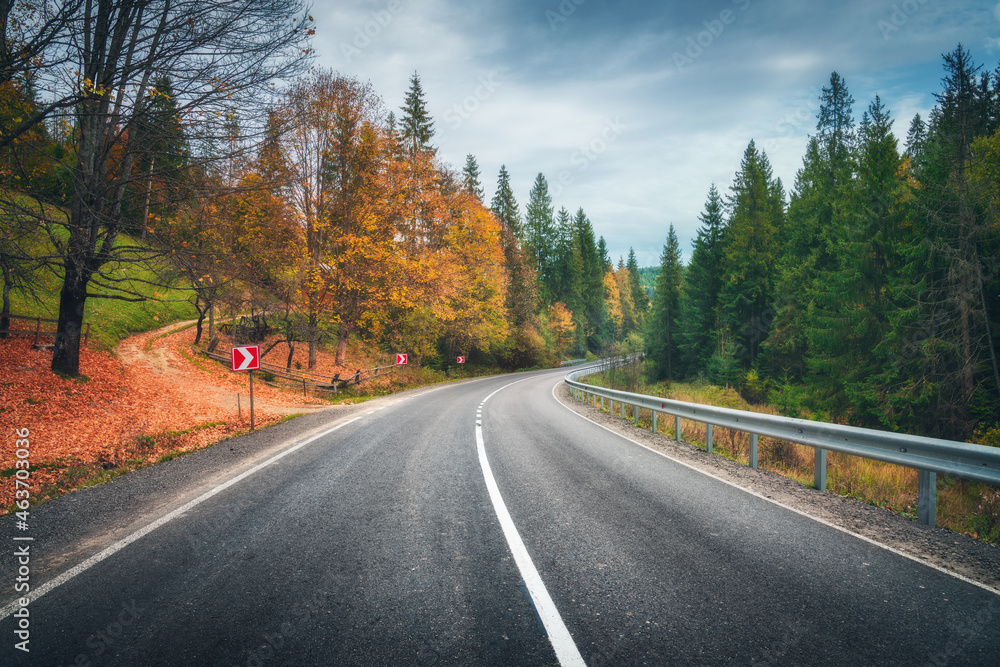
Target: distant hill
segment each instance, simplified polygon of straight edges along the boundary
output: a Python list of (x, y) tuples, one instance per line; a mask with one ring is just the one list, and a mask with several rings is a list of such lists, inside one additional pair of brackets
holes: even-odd
[(639, 267), (639, 279), (642, 287), (651, 298), (654, 292), (655, 284), (659, 271), (659, 267)]

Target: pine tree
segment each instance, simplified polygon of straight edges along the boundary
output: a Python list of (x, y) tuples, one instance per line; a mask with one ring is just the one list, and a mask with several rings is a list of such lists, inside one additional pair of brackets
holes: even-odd
[(927, 138), (927, 128), (919, 113), (915, 115), (910, 124), (906, 140), (906, 149), (905, 153), (911, 164), (915, 167), (923, 161), (924, 146)]
[(996, 315), (990, 312), (991, 296), (987, 295), (983, 267), (995, 232), (970, 183), (981, 157), (972, 151), (975, 139), (992, 131), (996, 123), (997, 89), (989, 87), (990, 75), (981, 73), (968, 51), (960, 45), (945, 57), (944, 91), (936, 95), (938, 103), (932, 115), (920, 173), (920, 186), (916, 191), (917, 219), (926, 242), (906, 253), (911, 261), (908, 270), (913, 279), (927, 281), (920, 303), (910, 309), (911, 338), (930, 327), (932, 336), (921, 336), (919, 376), (913, 379), (913, 392), (931, 393), (933, 409), (924, 412), (935, 416), (927, 428), (932, 432), (955, 436), (968, 432), (975, 418), (971, 410), (972, 403), (1000, 395), (1000, 374), (997, 370), (997, 339), (991, 334)]
[(749, 367), (760, 352), (760, 346), (769, 331), (768, 311), (772, 304), (775, 264), (779, 249), (775, 222), (783, 212), (783, 202), (776, 200), (771, 168), (765, 154), (757, 150), (752, 140), (746, 150), (733, 186), (729, 206), (732, 212), (727, 228), (723, 285), (719, 296), (724, 324), (733, 335), (740, 346), (742, 362)]
[(648, 318), (645, 338), (648, 356), (652, 363), (652, 372), (655, 379), (675, 379), (679, 377), (680, 369), (679, 336), (680, 310), (683, 270), (679, 245), (672, 223), (669, 228), (667, 240), (663, 249), (651, 311)]
[(509, 232), (513, 239), (519, 244), (522, 240), (522, 225), (519, 207), (510, 185), (510, 175), (502, 164), (498, 177), (497, 189), (491, 202), (491, 208), (505, 230)]
[(525, 216), (525, 244), (535, 263), (534, 267), (541, 283), (543, 299), (551, 302), (554, 286), (555, 223), (553, 218), (554, 210), (544, 174), (538, 173), (530, 193)]
[(649, 299), (641, 284), (640, 273), (634, 249), (630, 247), (628, 259), (626, 266), (629, 272), (629, 288), (631, 292), (634, 305), (636, 310), (637, 326), (641, 329), (645, 315), (649, 308)]
[(816, 276), (839, 269), (837, 246), (844, 233), (845, 215), (842, 204), (848, 198), (854, 175), (854, 153), (855, 135), (852, 106), (854, 102), (843, 79), (835, 71), (831, 76), (829, 85), (823, 88), (817, 118), (817, 135), (810, 138), (802, 167), (797, 175), (785, 222), (779, 236), (781, 251), (777, 261), (778, 267), (775, 288), (774, 315), (770, 334), (763, 346), (765, 363), (773, 374), (796, 379), (807, 373), (805, 362), (808, 352), (808, 339), (804, 316), (810, 309)]
[(607, 247), (607, 243), (602, 235), (598, 241), (598, 251), (601, 263), (605, 271), (610, 270), (611, 268), (611, 262)]
[[(133, 232), (138, 231), (145, 238), (151, 214), (160, 217), (172, 214), (177, 206), (165, 206), (162, 202), (180, 199), (179, 195), (189, 177), (187, 171), (190, 158), (190, 147), (181, 124), (177, 101), (171, 80), (166, 76), (160, 76), (155, 80), (147, 115), (137, 124), (138, 142), (143, 148), (142, 157), (137, 161), (136, 172), (145, 175), (145, 182), (138, 182), (133, 185), (134, 192), (122, 202), (123, 215), (135, 222), (127, 228)], [(226, 151), (234, 152), (230, 146)]]
[(724, 232), (725, 226), (722, 197), (713, 183), (709, 191), (704, 212), (698, 216), (702, 224), (693, 243), (693, 249), (680, 305), (681, 319), (678, 343), (683, 366), (690, 371), (705, 370), (714, 348), (715, 334), (719, 325), (718, 300), (722, 285), (724, 254)]
[(580, 250), (583, 273), (582, 288), (586, 341), (590, 350), (603, 350), (609, 341), (609, 336), (604, 287), (604, 272), (598, 252), (592, 225), (582, 208), (579, 208), (572, 221)]
[(561, 302), (576, 315), (582, 314), (582, 282), (583, 270), (581, 253), (571, 217), (566, 207), (561, 207), (556, 216), (555, 226), (557, 242), (555, 246), (554, 269), (554, 279), (551, 298), (555, 301)]
[(837, 72), (832, 72), (829, 85), (821, 90), (821, 103), (817, 122), (818, 137), (827, 162), (833, 190), (844, 178), (850, 178), (850, 156), (854, 137), (852, 108), (855, 100), (850, 94), (844, 80)]
[(562, 206), (556, 217), (556, 234), (557, 240), (554, 264), (555, 278), (551, 297), (553, 301), (563, 303), (572, 313), (572, 317), (576, 327), (576, 347), (586, 349), (586, 323), (583, 293), (584, 271), (579, 241), (573, 221), (567, 209)]
[(434, 135), (434, 124), (427, 110), (424, 95), (418, 74), (415, 71), (410, 80), (410, 88), (406, 95), (404, 104), (401, 108), (403, 115), (400, 121), (402, 128), (402, 139), (407, 150), (412, 154), (425, 151), (436, 152), (429, 142)]
[(483, 202), (485, 194), (481, 184), (479, 167), (475, 155), (467, 154), (466, 161), (463, 171), (463, 185), (467, 191), (471, 193), (479, 202)]
[(811, 383), (825, 395), (826, 407), (837, 415), (852, 414), (853, 421), (875, 427), (896, 425), (885, 419), (880, 397), (889, 378), (882, 372), (892, 353), (891, 342), (892, 319), (896, 310), (894, 293), (902, 265), (901, 248), (903, 227), (908, 217), (905, 202), (909, 198), (901, 171), (902, 161), (892, 129), (892, 118), (877, 95), (862, 118), (858, 134), (857, 166), (858, 174), (850, 196), (844, 196), (842, 204), (849, 212), (849, 223), (838, 246), (839, 261), (836, 269), (818, 273), (813, 286), (814, 304), (807, 318)]
[(512, 328), (512, 338), (515, 349), (509, 355), (512, 363), (529, 363), (531, 355), (525, 356), (531, 338), (537, 338), (536, 316), (538, 305), (536, 277), (521, 243), (521, 218), (518, 204), (510, 186), (510, 176), (503, 164), (499, 173), (497, 187), (491, 203), (491, 210), (501, 224), (501, 236), (508, 279), (505, 305)]

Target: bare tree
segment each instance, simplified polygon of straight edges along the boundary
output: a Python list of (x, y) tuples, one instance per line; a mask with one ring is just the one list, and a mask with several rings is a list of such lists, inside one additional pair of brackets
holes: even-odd
[[(73, 198), (68, 219), (68, 238), (49, 233), (59, 252), (63, 273), (53, 371), (78, 376), (80, 333), (86, 299), (95, 296), (137, 301), (144, 297), (125, 288), (110, 270), (124, 262), (143, 261), (151, 252), (148, 247), (127, 241), (121, 234), (124, 225), (123, 204), (129, 196), (145, 196), (152, 169), (137, 169), (140, 157), (148, 155), (148, 145), (143, 136), (143, 120), (155, 109), (156, 77), (170, 76), (178, 117), (192, 144), (194, 168), (211, 170), (214, 162), (228, 158), (225, 143), (217, 141), (223, 122), (239, 108), (246, 138), (254, 133), (254, 109), (262, 110), (272, 84), (298, 72), (310, 60), (308, 41), (310, 18), (299, 0), (84, 0), (82, 7), (67, 24), (67, 48), (72, 66), (47, 72), (65, 88), (79, 90), (79, 101), (73, 106), (78, 146)], [(198, 197), (198, 190), (186, 190), (176, 196)], [(156, 169), (170, 161), (149, 159)]]
[[(0, 0), (0, 84), (5, 84), (18, 77), (34, 79), (41, 69), (50, 69), (64, 65), (70, 56), (66, 47), (71, 22), (78, 19), (84, 0), (64, 0), (60, 2), (41, 2)], [(0, 124), (0, 150), (39, 125), (54, 112), (72, 107), (78, 99), (78, 90), (67, 88), (42, 105), (6, 124)]]

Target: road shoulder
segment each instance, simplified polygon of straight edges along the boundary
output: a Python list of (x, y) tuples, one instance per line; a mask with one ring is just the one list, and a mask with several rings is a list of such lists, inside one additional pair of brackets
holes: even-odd
[(805, 515), (922, 562), (973, 581), (1000, 594), (1000, 549), (996, 546), (942, 528), (925, 526), (883, 509), (829, 492), (820, 491), (773, 472), (752, 469), (747, 466), (707, 452), (690, 443), (678, 442), (666, 436), (635, 427), (631, 422), (597, 410), (573, 398), (566, 383), (558, 383), (552, 393), (564, 407), (620, 436), (684, 464)]

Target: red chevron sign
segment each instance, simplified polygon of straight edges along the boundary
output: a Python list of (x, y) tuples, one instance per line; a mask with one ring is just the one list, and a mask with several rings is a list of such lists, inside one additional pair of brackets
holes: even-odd
[(408, 361), (408, 354), (404, 353), (396, 353), (396, 365), (407, 365)]
[(232, 348), (232, 371), (259, 370), (260, 366), (260, 359), (259, 346), (255, 345), (235, 347)]

